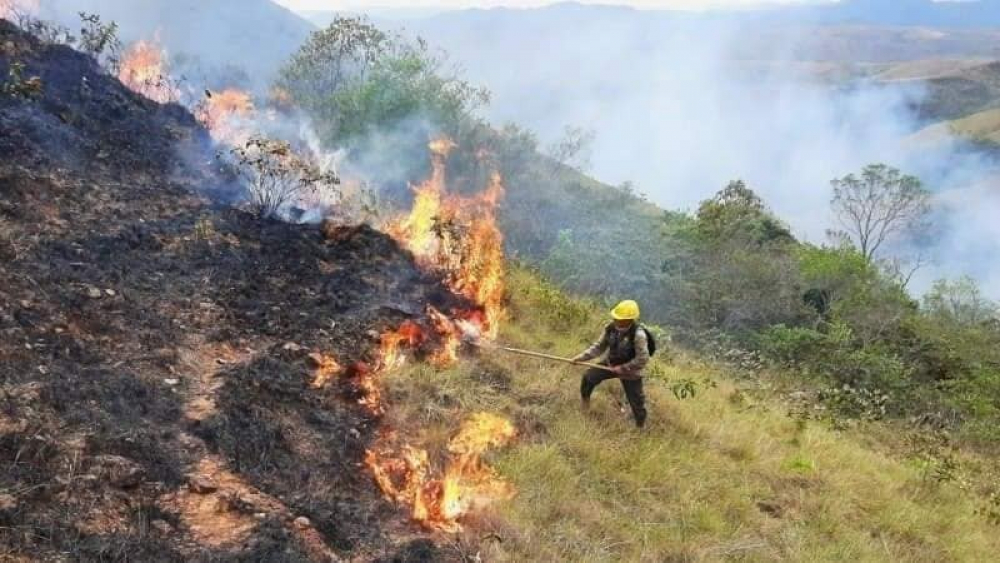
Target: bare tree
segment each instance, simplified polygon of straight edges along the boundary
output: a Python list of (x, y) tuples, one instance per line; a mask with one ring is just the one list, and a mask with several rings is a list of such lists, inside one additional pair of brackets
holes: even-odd
[(916, 229), (923, 225), (930, 210), (930, 194), (916, 177), (902, 174), (899, 170), (882, 164), (874, 164), (864, 168), (859, 177), (852, 174), (832, 181), (834, 193), (832, 205), (844, 231), (832, 233), (835, 237), (848, 240), (857, 247), (866, 260), (871, 262), (886, 242), (894, 237)]
[(961, 324), (972, 325), (988, 321), (997, 318), (998, 310), (998, 305), (987, 298), (982, 292), (975, 280), (970, 277), (966, 276), (953, 281), (943, 280), (938, 280), (924, 298), (924, 308), (933, 315), (952, 320)]
[(335, 174), (322, 171), (319, 167), (296, 154), (287, 142), (263, 138), (252, 138), (243, 146), (234, 148), (230, 152), (237, 170), (246, 182), (251, 207), (257, 216), (263, 218), (274, 216), (285, 206), (301, 195), (312, 192), (321, 187), (328, 187), (339, 184), (339, 179)]
[(546, 152), (549, 156), (560, 163), (582, 172), (588, 171), (591, 166), (593, 147), (596, 137), (595, 131), (578, 127), (566, 126), (562, 138), (547, 147)]
[(393, 39), (362, 17), (338, 17), (326, 28), (314, 33), (291, 59), (281, 73), (279, 86), (304, 98), (297, 101), (309, 103), (337, 93), (349, 81), (363, 77), (386, 51), (393, 47)]

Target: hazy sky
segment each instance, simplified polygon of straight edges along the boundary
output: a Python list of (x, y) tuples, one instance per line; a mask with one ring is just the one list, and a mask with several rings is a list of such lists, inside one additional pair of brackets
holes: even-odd
[[(554, 3), (550, 0), (370, 0), (275, 0), (280, 4), (284, 5), (294, 10), (349, 10), (390, 7), (403, 8), (458, 8), (503, 6), (508, 7), (533, 7)], [(629, 5), (641, 8), (666, 8), (699, 9), (722, 6), (732, 7), (751, 6), (772, 3), (800, 3), (811, 0), (577, 0), (582, 3), (593, 4), (608, 4)]]

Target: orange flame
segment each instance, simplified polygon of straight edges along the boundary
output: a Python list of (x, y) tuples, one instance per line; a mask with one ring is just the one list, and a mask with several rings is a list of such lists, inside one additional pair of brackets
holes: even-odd
[(246, 92), (236, 89), (227, 89), (221, 92), (213, 92), (200, 103), (196, 109), (195, 114), (198, 119), (212, 135), (214, 139), (233, 145), (238, 145), (246, 142), (252, 134), (252, 130), (245, 125), (247, 120), (255, 114), (255, 108), (251, 95)]
[(315, 367), (313, 380), (311, 383), (311, 387), (318, 389), (326, 387), (331, 380), (336, 376), (342, 373), (344, 370), (333, 356), (319, 353), (311, 353), (308, 358), (313, 362)]
[(407, 445), (402, 447), (400, 455), (392, 455), (393, 449), (385, 443), (395, 441), (395, 435), (385, 435), (376, 447), (366, 452), (366, 462), (387, 499), (411, 505), (414, 520), (432, 529), (454, 532), (462, 529), (457, 520), (464, 515), (497, 499), (513, 496), (513, 488), (483, 462), (482, 457), (490, 449), (506, 445), (515, 437), (516, 431), (509, 420), (487, 413), (478, 413), (465, 422), (448, 445), (449, 460), (440, 478), (431, 478), (431, 467), (427, 451)]
[(151, 41), (140, 40), (136, 43), (123, 55), (119, 72), (119, 80), (130, 89), (156, 102), (163, 103), (177, 102), (179, 98), (179, 93), (173, 84), (167, 71), (166, 56), (164, 51), (155, 40)]
[[(496, 336), (503, 311), (503, 242), (496, 218), (496, 208), (504, 192), (500, 174), (493, 174), (486, 190), (480, 195), (468, 197), (447, 193), (445, 167), (447, 156), (455, 146), (449, 139), (439, 139), (430, 143), (433, 167), (431, 177), (415, 189), (414, 203), (410, 214), (391, 223), (387, 230), (400, 244), (410, 250), (421, 265), (441, 274), (454, 292), (467, 298), (475, 306), (467, 311), (452, 311), (450, 316), (431, 306), (427, 308), (428, 332), (412, 320), (382, 335), (376, 370), (363, 373), (362, 387), (368, 391), (362, 402), (376, 415), (384, 412), (378, 381), (380, 374), (404, 364), (407, 350), (420, 350), (433, 342), (434, 350), (429, 359), (434, 365), (447, 366), (457, 361), (462, 336)], [(450, 442), (448, 462), (438, 478), (431, 478), (434, 473), (427, 451), (399, 441), (395, 433), (386, 433), (366, 453), (366, 463), (378, 485), (388, 499), (410, 506), (414, 520), (434, 530), (460, 531), (459, 518), (481, 505), (513, 494), (513, 489), (482, 462), (482, 456), (489, 449), (507, 444), (515, 435), (514, 427), (507, 419), (481, 412), (468, 420)]]
[(471, 323), (487, 336), (495, 339), (503, 312), (503, 238), (497, 222), (496, 211), (504, 192), (503, 182), (499, 173), (492, 174), (487, 188), (480, 194), (469, 197), (447, 193), (445, 167), (448, 154), (455, 146), (449, 139), (438, 139), (429, 144), (432, 154), (432, 175), (427, 181), (416, 187), (414, 205), (407, 216), (390, 224), (387, 230), (397, 241), (411, 251), (420, 263), (426, 267), (443, 273), (453, 291), (466, 297), (483, 309), (481, 315), (474, 311), (459, 315), (467, 323)]
[(415, 348), (425, 341), (425, 336), (421, 327), (412, 321), (405, 321), (397, 330), (386, 332), (381, 337), (381, 342), (378, 366), (379, 372), (399, 368), (405, 360), (403, 348)]

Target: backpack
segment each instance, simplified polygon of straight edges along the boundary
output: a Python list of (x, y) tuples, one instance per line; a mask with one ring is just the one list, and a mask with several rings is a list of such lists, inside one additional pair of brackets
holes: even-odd
[[(645, 332), (647, 341), (647, 348), (651, 358), (657, 351), (657, 344), (651, 331), (647, 328), (636, 322), (628, 333), (633, 342), (636, 333), (640, 328)], [(611, 331), (615, 330), (613, 324), (609, 324), (606, 330)]]
[(647, 341), (647, 347), (650, 357), (656, 354), (657, 348), (657, 344), (654, 337), (652, 332), (644, 326), (637, 325), (633, 330), (633, 338), (634, 336), (634, 332), (640, 328), (645, 332)]

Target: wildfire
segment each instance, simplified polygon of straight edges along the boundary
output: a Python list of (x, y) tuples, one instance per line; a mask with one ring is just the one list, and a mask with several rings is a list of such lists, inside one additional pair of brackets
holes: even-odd
[(500, 478), (481, 459), (489, 449), (507, 445), (517, 434), (509, 420), (487, 413), (479, 413), (467, 420), (448, 445), (449, 459), (440, 478), (431, 478), (432, 470), (427, 451), (406, 445), (400, 449), (400, 455), (394, 455), (392, 443), (397, 438), (391, 434), (383, 437), (375, 447), (366, 453), (366, 462), (380, 487), (388, 498), (411, 506), (415, 520), (433, 529), (453, 532), (462, 529), (457, 520), (462, 516), (497, 499), (508, 498), (514, 493), (512, 487)]
[(208, 94), (195, 110), (196, 117), (212, 135), (217, 141), (224, 142), (235, 146), (246, 142), (252, 134), (252, 130), (246, 126), (247, 121), (254, 116), (255, 108), (252, 97), (249, 93), (236, 89), (227, 89), (221, 92), (213, 92)]
[(497, 222), (496, 209), (504, 191), (502, 179), (499, 173), (492, 174), (488, 185), (484, 191), (474, 196), (468, 197), (447, 193), (445, 166), (448, 155), (455, 146), (449, 139), (439, 139), (430, 144), (432, 155), (432, 173), (429, 179), (415, 188), (415, 200), (410, 213), (405, 217), (392, 222), (387, 230), (401, 244), (411, 251), (421, 264), (442, 273), (453, 290), (479, 306), (481, 310), (455, 314), (467, 324), (471, 323), (484, 335), (495, 339), (502, 315), (503, 283), (503, 238)]
[[(493, 174), (484, 193), (470, 198), (447, 193), (445, 186), (445, 161), (454, 144), (445, 138), (430, 143), (433, 165), (431, 178), (415, 188), (415, 202), (409, 214), (392, 222), (387, 230), (399, 243), (410, 250), (422, 266), (441, 274), (453, 291), (469, 299), (470, 309), (444, 312), (428, 305), (425, 324), (409, 321), (381, 335), (378, 356), (371, 366), (360, 362), (340, 373), (352, 379), (361, 396), (358, 402), (376, 416), (386, 412), (379, 381), (384, 373), (403, 366), (409, 353), (425, 355), (434, 365), (445, 366), (456, 362), (463, 335), (495, 337), (502, 314), (503, 276), (502, 237), (496, 222), (496, 208), (504, 189), (499, 174)], [(414, 520), (430, 528), (443, 531), (460, 531), (459, 518), (477, 507), (513, 494), (513, 489), (484, 464), (482, 457), (487, 450), (507, 444), (516, 434), (509, 420), (482, 412), (467, 420), (447, 446), (448, 458), (442, 470), (435, 470), (427, 451), (402, 441), (395, 432), (386, 431), (366, 453), (365, 461), (378, 485), (389, 500), (410, 506)], [(333, 368), (318, 358), (314, 386), (324, 385)]]
[(311, 384), (313, 388), (319, 389), (324, 387), (338, 375), (343, 373), (344, 369), (340, 365), (334, 357), (325, 354), (317, 353), (313, 353), (308, 356), (315, 367), (313, 380)]
[(161, 103), (177, 102), (179, 98), (179, 93), (173, 84), (167, 71), (166, 56), (164, 51), (155, 40), (149, 41), (141, 40), (136, 43), (126, 52), (122, 58), (119, 74), (119, 80), (126, 86), (135, 92), (141, 94), (154, 101)]
[(425, 334), (419, 325), (412, 321), (405, 321), (398, 329), (384, 333), (381, 338), (378, 367), (378, 372), (399, 368), (405, 359), (404, 348), (414, 349), (425, 341)]

